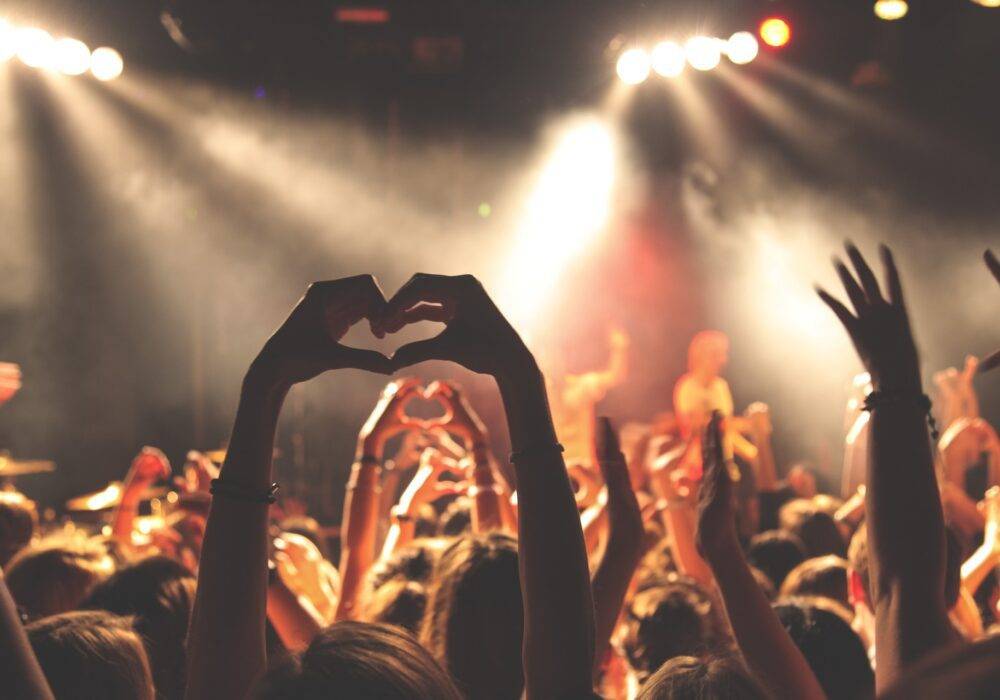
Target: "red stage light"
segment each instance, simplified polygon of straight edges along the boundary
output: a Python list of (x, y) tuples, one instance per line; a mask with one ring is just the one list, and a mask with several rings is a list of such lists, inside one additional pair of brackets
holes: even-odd
[(787, 21), (779, 17), (771, 17), (764, 20), (760, 25), (759, 30), (759, 34), (763, 42), (768, 45), (775, 48), (779, 48), (783, 47), (789, 43), (791, 36), (791, 28)]
[(387, 9), (372, 7), (340, 7), (335, 10), (335, 18), (337, 22), (348, 24), (384, 24), (389, 22), (390, 18), (390, 13)]

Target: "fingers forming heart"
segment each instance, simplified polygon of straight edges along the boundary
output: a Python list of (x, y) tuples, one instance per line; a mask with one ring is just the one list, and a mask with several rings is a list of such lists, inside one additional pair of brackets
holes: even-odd
[[(453, 414), (451, 407), (447, 402), (440, 400), (439, 394), (431, 388), (415, 387), (413, 391), (401, 402), (397, 409), (397, 415), (401, 423), (407, 426), (429, 432), (444, 427), (451, 421)], [(429, 418), (420, 418), (409, 413), (408, 409), (417, 398), (426, 403), (431, 403), (444, 409), (443, 414)]]

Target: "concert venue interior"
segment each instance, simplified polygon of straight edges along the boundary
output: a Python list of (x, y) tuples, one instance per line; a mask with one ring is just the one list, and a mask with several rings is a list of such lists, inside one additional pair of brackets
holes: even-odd
[[(554, 427), (582, 519), (596, 614), (595, 697), (919, 697), (966, 660), (952, 660), (921, 686), (912, 680), (940, 645), (906, 627), (864, 629), (854, 596), (842, 604), (876, 671), (849, 689), (835, 687), (810, 655), (783, 678), (747, 642), (728, 588), (704, 543), (704, 478), (725, 479), (775, 522), (740, 533), (743, 552), (768, 577), (752, 538), (779, 528), (778, 505), (829, 493), (843, 542), (817, 553), (851, 559), (852, 535), (880, 497), (870, 492), (889, 438), (868, 440), (877, 413), (931, 399), (930, 456), (896, 454), (936, 475), (942, 506), (899, 495), (927, 517), (910, 527), (867, 524), (880, 546), (907, 531), (927, 535), (926, 551), (944, 550), (941, 523), (959, 532), (961, 572), (976, 623), (943, 606), (968, 646), (994, 638), (998, 555), (969, 581), (978, 552), (1000, 551), (1000, 442), (993, 426), (1000, 426), (1000, 295), (982, 253), (1000, 250), (1000, 1), (975, 0), (0, 0), (0, 490), (32, 500), (36, 521), (26, 548), (56, 538), (117, 541), (131, 563), (152, 553), (179, 561), (205, 579), (221, 567), (199, 566), (200, 547), (168, 547), (193, 511), (212, 534), (207, 478), (218, 477), (214, 500), (260, 495), (242, 479), (233, 419), (247, 412), (248, 377), (310, 282), (373, 274), (385, 296), (346, 325), (367, 318), (347, 332), (343, 344), (379, 352), (387, 371), (333, 364), (287, 390), (271, 452), (279, 512), (312, 522), (337, 589), (317, 607), (323, 624), (374, 620), (350, 594), (408, 523), (410, 470), (381, 466), (382, 509), (373, 523), (367, 565), (352, 560), (346, 527), (372, 409), (388, 381), (415, 376), (381, 459), (417, 433), (419, 469), (447, 452), (454, 464), (439, 511), (466, 498), (474, 536), (519, 535), (530, 521), (516, 458), (546, 460), (545, 435), (519, 441), (503, 373), (448, 357), (403, 368), (394, 351), (467, 322), (456, 315), (471, 302), (428, 296), (434, 310), (393, 326), (394, 296), (415, 273), (476, 276), (544, 374)], [(662, 690), (663, 661), (724, 658), (707, 643), (651, 661), (629, 651), (628, 620), (640, 613), (641, 575), (629, 575), (604, 631), (599, 562), (615, 553), (613, 525), (589, 537), (587, 511), (614, 508), (598, 415), (612, 418), (650, 535), (671, 561), (671, 574), (697, 579), (715, 612), (728, 613), (736, 663), (749, 685), (695, 695)], [(275, 619), (268, 591), (268, 634), (281, 640), (266, 666), (233, 653), (210, 661), (245, 665), (239, 682), (224, 690), (195, 656), (217, 618), (196, 612), (182, 662), (189, 683), (168, 687), (160, 651), (148, 650), (156, 697), (245, 697), (253, 684), (272, 684), (262, 697), (396, 697), (370, 689), (276, 691), (275, 660), (316, 644), (314, 634), (297, 637)], [(525, 616), (524, 676), (517, 646), (513, 684), (486, 683), (432, 643), (431, 612), (412, 628), (459, 698), (586, 697), (530, 638), (531, 574), (521, 571)], [(858, 336), (866, 320), (851, 292), (873, 299), (868, 279), (844, 241), (857, 246), (915, 337), (920, 365), (899, 383), (888, 380), (905, 361)], [(10, 574), (13, 599), (45, 675), (22, 697), (155, 697), (138, 690), (71, 694), (70, 661), (55, 663), (40, 650), (33, 615)], [(503, 518), (476, 502), (476, 449), (489, 451)], [(164, 472), (124, 500), (144, 445), (162, 449)], [(907, 298), (897, 306), (878, 249), (891, 248)], [(451, 424), (467, 402), (481, 418), (478, 442)], [(955, 697), (996, 697), (1000, 648), (994, 644), (989, 683)], [(816, 294), (816, 286), (852, 304), (847, 323)], [(690, 552), (683, 549), (674, 500), (690, 509)], [(899, 561), (870, 564), (885, 592)], [(714, 439), (726, 458), (722, 477), (708, 458)], [(409, 685), (398, 697), (451, 697)], [(705, 360), (710, 383), (684, 389)], [(428, 612), (442, 595), (434, 578), (426, 583)], [(289, 588), (309, 587), (277, 564)], [(486, 344), (507, 362), (511, 354), (494, 339)], [(770, 576), (777, 611), (784, 589)], [(920, 482), (917, 468), (891, 478)], [(831, 255), (854, 264), (839, 275)], [(669, 471), (667, 491), (650, 484)], [(282, 536), (272, 516), (269, 542)]]

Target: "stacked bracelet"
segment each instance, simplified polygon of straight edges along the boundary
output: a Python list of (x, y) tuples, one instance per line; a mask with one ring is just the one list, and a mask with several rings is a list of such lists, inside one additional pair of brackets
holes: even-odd
[(213, 496), (219, 495), (239, 500), (270, 505), (276, 501), (276, 496), (280, 486), (276, 483), (272, 483), (266, 492), (262, 493), (242, 484), (230, 482), (217, 478), (211, 481), (210, 492)]
[(513, 464), (525, 458), (547, 453), (554, 452), (560, 453), (564, 452), (564, 446), (557, 442), (553, 442), (530, 446), (521, 450), (512, 452), (509, 457), (509, 461)]
[(933, 416), (931, 399), (925, 394), (921, 393), (905, 392), (872, 391), (866, 398), (863, 407), (863, 411), (870, 412), (879, 407), (912, 403), (917, 405), (926, 415), (931, 436), (935, 443), (939, 440), (939, 433), (936, 422)]

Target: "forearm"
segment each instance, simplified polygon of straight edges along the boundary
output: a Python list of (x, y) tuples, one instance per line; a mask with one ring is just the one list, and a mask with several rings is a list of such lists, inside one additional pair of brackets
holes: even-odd
[(498, 380), (508, 421), (513, 449), (525, 455), (514, 464), (518, 486), (519, 556), (525, 611), (524, 658), (528, 698), (562, 697), (590, 692), (594, 631), (593, 610), (586, 554), (576, 504), (561, 455), (548, 448), (557, 441), (550, 414), (542, 376), (530, 356), (518, 371)]
[(642, 527), (636, 528), (629, 514), (623, 513), (609, 503), (608, 516), (608, 541), (602, 558), (592, 578), (592, 590), (595, 614), (595, 638), (594, 677), (596, 678), (610, 646), (610, 642), (635, 570), (643, 554)]
[(0, 572), (0, 649), (4, 650), (0, 657), (0, 678), (4, 678), (4, 691), (12, 697), (29, 698), (36, 700), (54, 700), (54, 697), (23, 628), (15, 603), (11, 596), (3, 577)]
[(473, 469), (473, 485), (469, 490), (469, 495), (472, 499), (472, 528), (474, 533), (484, 533), (493, 530), (503, 530), (502, 512), (504, 495), (502, 489), (495, 479), (488, 452), (484, 445), (477, 445), (472, 449)]
[(754, 578), (734, 536), (731, 544), (709, 555), (711, 566), (733, 633), (744, 657), (757, 676), (780, 698), (819, 700), (825, 698), (824, 692), (804, 657), (786, 631)]
[(985, 580), (988, 575), (1000, 565), (1000, 553), (994, 547), (992, 543), (985, 543), (976, 550), (963, 564), (961, 568), (961, 576), (962, 584), (969, 592), (974, 594)]
[(588, 562), (597, 555), (602, 537), (608, 525), (606, 509), (606, 504), (599, 501), (586, 509), (580, 516), (581, 526), (588, 558)]
[(379, 479), (380, 468), (370, 455), (354, 463), (347, 489), (342, 527), (342, 549), (340, 563), (340, 571), (342, 578), (342, 589), (335, 620), (357, 619), (358, 605), (364, 577), (374, 561), (380, 496)]
[[(189, 634), (189, 664), (187, 698), (243, 699), (266, 665), (265, 635), (268, 535), (268, 505), (220, 495), (213, 500), (207, 523), (201, 558), (197, 594)], [(227, 456), (219, 479), (259, 493), (266, 493), (271, 483), (271, 461), (277, 419), (288, 388), (259, 381), (250, 373), (245, 381)]]
[(290, 652), (299, 652), (307, 648), (315, 636), (321, 631), (323, 624), (320, 613), (314, 608), (307, 598), (298, 596), (277, 580), (267, 590), (267, 615), (282, 642)]
[(698, 552), (695, 542), (695, 513), (681, 498), (669, 503), (661, 512), (663, 523), (668, 532), (671, 551), (676, 561), (679, 570), (706, 586), (711, 586), (713, 582), (713, 575), (711, 569)]
[(141, 498), (140, 490), (127, 484), (124, 488), (121, 502), (115, 510), (112, 522), (112, 535), (115, 540), (131, 547), (134, 523), (137, 516)]

